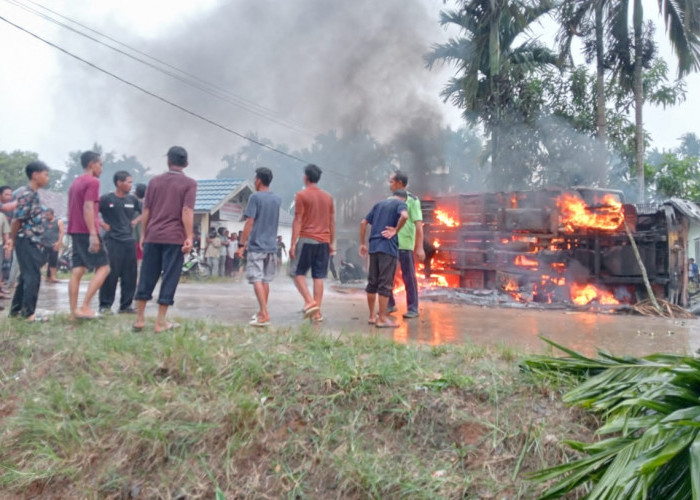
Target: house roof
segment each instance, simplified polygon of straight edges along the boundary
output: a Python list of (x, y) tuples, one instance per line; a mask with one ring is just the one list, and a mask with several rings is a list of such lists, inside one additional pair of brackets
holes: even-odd
[(227, 201), (241, 190), (247, 187), (252, 191), (254, 189), (248, 180), (237, 178), (229, 178), (227, 179), (213, 179), (197, 180), (197, 191), (194, 211), (212, 213), (219, 209), (221, 205)]

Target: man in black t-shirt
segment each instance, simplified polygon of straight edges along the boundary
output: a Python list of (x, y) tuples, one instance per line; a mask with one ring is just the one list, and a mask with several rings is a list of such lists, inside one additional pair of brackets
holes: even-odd
[(135, 241), (133, 227), (140, 221), (141, 206), (137, 198), (130, 194), (132, 186), (132, 178), (127, 171), (118, 171), (114, 175), (115, 192), (104, 195), (99, 199), (99, 210), (102, 219), (101, 226), (105, 230), (104, 241), (109, 258), (110, 272), (99, 291), (99, 307), (100, 313), (110, 313), (115, 297), (117, 281), (121, 279), (120, 313), (135, 313), (132, 304), (137, 282), (137, 261)]

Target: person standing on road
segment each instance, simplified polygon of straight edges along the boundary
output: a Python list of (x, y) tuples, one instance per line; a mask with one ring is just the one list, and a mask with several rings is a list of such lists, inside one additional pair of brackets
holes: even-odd
[[(133, 222), (132, 220), (136, 252), (137, 264), (139, 267), (142, 260), (143, 254), (141, 246), (140, 247), (142, 229), (141, 216), (140, 214)], [(147, 187), (147, 185), (143, 183), (138, 183), (134, 189), (134, 194), (138, 201), (140, 207), (142, 207)]]
[[(388, 315), (387, 309), (389, 298), (391, 294), (398, 257), (398, 239), (396, 235), (404, 225), (408, 218), (407, 207), (405, 202), (407, 195), (405, 190), (396, 190), (390, 198), (377, 203), (363, 220), (360, 226), (360, 244), (359, 255), (364, 258), (369, 252), (369, 262), (368, 283), (366, 289), (369, 312), (368, 322), (379, 328), (394, 328), (399, 325), (392, 321)], [(369, 239), (369, 250), (365, 243), (366, 227), (369, 223), (371, 227)], [(378, 316), (375, 316), (375, 306), (378, 300)]]
[(223, 227), (219, 227), (217, 231), (221, 243), (219, 257), (218, 265), (219, 269), (219, 276), (224, 277), (226, 276), (226, 263), (227, 251), (229, 243), (228, 231)]
[[(3, 247), (0, 251), (0, 301), (8, 298), (7, 292), (2, 288), (3, 282), (3, 273), (2, 269), (5, 260), (9, 260), (11, 257), (11, 252), (5, 249), (5, 246), (10, 238), (10, 224), (4, 213), (0, 210), (0, 236), (2, 240)], [(4, 306), (0, 305), (0, 310), (4, 309)]]
[[(312, 164), (305, 166), (303, 179), (305, 188), (297, 193), (295, 199), (295, 211), (289, 255), (296, 265), (293, 271), (295, 284), (304, 301), (303, 316), (321, 322), (323, 318), (320, 310), (324, 291), (324, 280), (327, 276), (330, 255), (336, 252), (331, 246), (335, 239), (335, 220), (334, 203), (331, 195), (317, 186), (323, 171), (318, 166)], [(306, 280), (306, 273), (311, 270), (313, 282), (313, 297), (310, 292)]]
[(40, 161), (34, 161), (25, 166), (25, 172), (29, 180), (28, 186), (23, 187), (18, 190), (15, 197), (17, 203), (14, 211), (9, 239), (5, 245), (6, 250), (16, 249), (16, 254), (19, 267), (19, 276), (10, 311), (10, 318), (19, 316), (29, 321), (34, 321), (41, 280), (41, 268), (45, 262), (45, 255), (41, 239), (44, 230), (42, 206), (38, 194), (38, 189), (47, 185), (49, 181), (49, 173), (47, 165)]
[(211, 228), (207, 238), (207, 244), (204, 255), (206, 260), (207, 265), (209, 268), (210, 276), (219, 276), (219, 258), (221, 246), (221, 241), (215, 228)]
[(177, 323), (166, 321), (167, 309), (174, 304), (174, 297), (179, 280), (185, 255), (192, 251), (193, 239), (194, 213), (197, 185), (196, 181), (186, 176), (183, 171), (188, 165), (188, 155), (186, 150), (179, 146), (172, 146), (167, 153), (168, 172), (154, 177), (149, 183), (143, 206), (142, 217), (142, 238), (143, 258), (136, 295), (137, 317), (133, 327), (133, 331), (141, 331), (145, 326), (145, 310), (147, 301), (151, 300), (153, 291), (158, 281), (162, 277), (158, 300), (159, 307), (154, 327), (156, 333), (180, 327)]
[[(110, 272), (108, 257), (102, 241), (99, 235), (99, 177), (102, 172), (102, 160), (100, 154), (90, 151), (86, 151), (80, 156), (83, 174), (76, 178), (70, 186), (68, 194), (68, 233), (72, 239), (72, 269), (69, 284), (70, 319), (94, 319), (100, 316), (90, 308), (90, 302), (99, 289)], [(90, 281), (82, 305), (78, 309), (78, 298), (81, 279), (88, 269), (95, 269), (94, 275)]]
[(99, 201), (99, 210), (102, 217), (102, 226), (105, 231), (104, 242), (109, 258), (110, 272), (99, 291), (99, 313), (112, 313), (111, 309), (115, 299), (117, 281), (121, 281), (121, 288), (119, 313), (136, 313), (132, 305), (137, 280), (137, 258), (136, 245), (134, 237), (134, 226), (141, 212), (141, 206), (137, 198), (130, 193), (132, 188), (132, 178), (128, 171), (117, 171), (113, 177), (115, 191), (102, 196)]
[[(424, 261), (425, 255), (423, 244), (423, 221), (420, 200), (410, 192), (406, 191), (407, 195), (406, 203), (407, 207), (408, 219), (398, 234), (398, 262), (401, 269), (402, 279), (404, 283), (407, 303), (407, 311), (403, 314), (404, 318), (415, 318), (419, 317), (418, 300), (418, 291), (414, 255), (418, 262)], [(391, 192), (398, 190), (406, 190), (408, 183), (408, 175), (397, 169), (389, 178), (389, 185)], [(388, 305), (388, 311), (393, 312), (397, 310), (392, 290)]]
[[(16, 200), (13, 200), (13, 190), (9, 185), (0, 186), (0, 211), (6, 216), (8, 224), (11, 225), (13, 212), (16, 207)], [(15, 285), (19, 271), (16, 258), (13, 250), (9, 256), (4, 258), (3, 267), (7, 262), (8, 268), (8, 273), (6, 285), (10, 288)], [(4, 278), (5, 277), (1, 274), (4, 270), (0, 269), (0, 286)], [(1, 292), (5, 295), (9, 295), (9, 291), (5, 291), (4, 287)]]
[(276, 238), (278, 230), (281, 201), (280, 197), (270, 191), (269, 187), (273, 177), (271, 170), (265, 167), (256, 168), (255, 186), (256, 192), (250, 196), (244, 214), (246, 221), (239, 240), (238, 257), (246, 256), (245, 270), (247, 279), (253, 286), (256, 297), (259, 304), (259, 310), (249, 323), (251, 326), (262, 327), (270, 324), (270, 317), (268, 309), (269, 289), (269, 283), (273, 280), (276, 273)]
[(46, 281), (50, 283), (58, 283), (56, 276), (59, 251), (63, 242), (64, 230), (64, 226), (63, 221), (55, 217), (55, 211), (51, 208), (45, 209), (44, 229), (42, 239), (42, 244), (46, 253), (47, 269)]

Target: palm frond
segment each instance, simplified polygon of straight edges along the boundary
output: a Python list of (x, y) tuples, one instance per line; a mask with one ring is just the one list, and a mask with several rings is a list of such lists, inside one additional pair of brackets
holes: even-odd
[(585, 380), (563, 397), (567, 403), (589, 408), (603, 416), (603, 424), (597, 431), (598, 436), (611, 436), (594, 443), (568, 442), (569, 446), (583, 455), (577, 460), (540, 471), (531, 477), (537, 481), (558, 480), (540, 498), (558, 498), (585, 484), (591, 487), (587, 499), (643, 499), (647, 498), (682, 499), (700, 499), (700, 360), (692, 357), (666, 354), (658, 354), (642, 358), (618, 357), (607, 354), (592, 359), (565, 348), (561, 348), (569, 357), (544, 359), (537, 357), (523, 369), (541, 370), (550, 369), (578, 374)]
[(678, 60), (678, 77), (682, 78), (691, 72), (700, 70), (700, 3), (696, 0), (658, 0), (659, 9), (664, 20), (666, 30)]

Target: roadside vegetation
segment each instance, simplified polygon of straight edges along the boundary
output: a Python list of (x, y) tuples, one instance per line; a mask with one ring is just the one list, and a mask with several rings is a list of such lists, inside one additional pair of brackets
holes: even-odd
[(566, 403), (585, 408), (601, 417), (601, 425), (597, 432), (600, 440), (582, 442), (572, 438), (567, 442), (572, 448), (584, 454), (580, 458), (539, 472), (532, 477), (541, 481), (557, 480), (540, 498), (558, 498), (585, 487), (588, 499), (634, 499), (657, 498), (680, 499), (700, 499), (700, 361), (697, 357), (666, 354), (655, 354), (641, 358), (614, 356), (601, 352), (595, 360), (552, 343), (569, 356), (565, 357), (534, 357), (524, 362), (524, 368), (545, 377), (552, 376), (557, 380), (564, 374), (578, 378), (581, 382), (563, 397)]
[(201, 321), (184, 321), (182, 330), (166, 335), (132, 332), (124, 318), (114, 317), (74, 325), (59, 316), (49, 323), (33, 324), (4, 320), (0, 324), (0, 490), (5, 498), (299, 498), (534, 498), (547, 488), (527, 479), (535, 471), (581, 457), (561, 442), (566, 438), (591, 442), (597, 421), (581, 409), (564, 406), (560, 396), (572, 386), (570, 375), (544, 376), (519, 370), (520, 354), (506, 347), (400, 345), (382, 338), (356, 334), (329, 335), (310, 326), (262, 331)]

